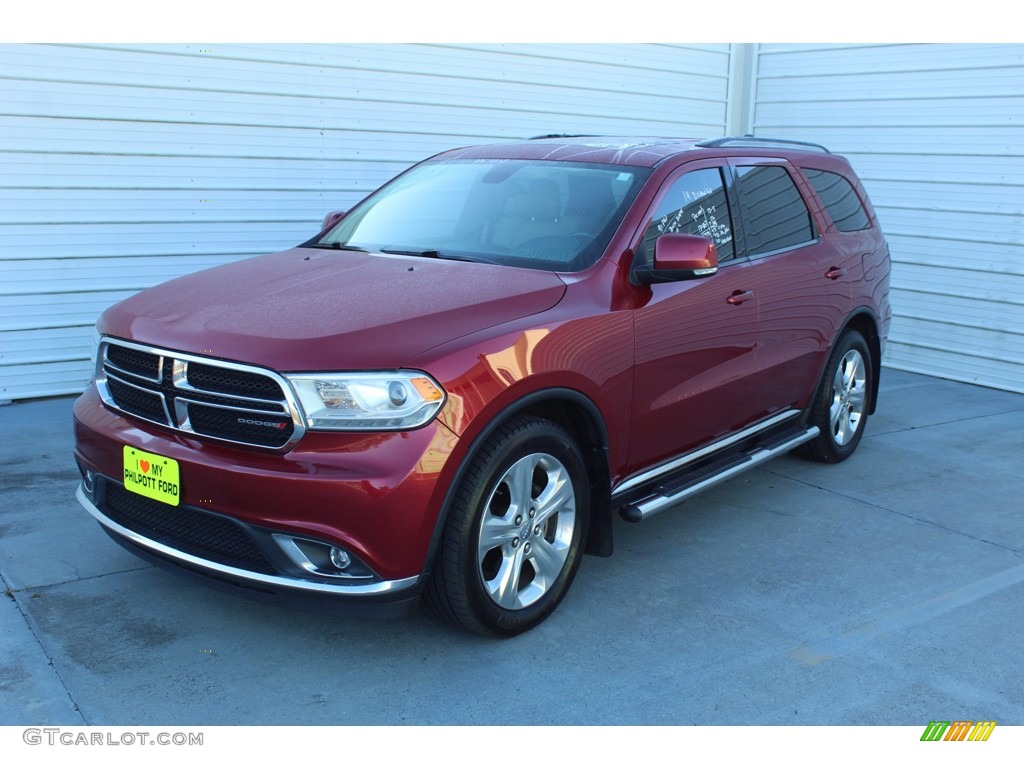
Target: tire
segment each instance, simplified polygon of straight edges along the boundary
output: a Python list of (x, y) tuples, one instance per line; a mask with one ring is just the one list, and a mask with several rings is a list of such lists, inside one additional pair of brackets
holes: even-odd
[(826, 463), (840, 463), (854, 453), (863, 435), (870, 410), (873, 375), (873, 361), (866, 341), (858, 331), (850, 329), (842, 335), (833, 350), (810, 410), (808, 423), (819, 428), (820, 436), (798, 448), (797, 453), (806, 458)]
[(589, 486), (587, 473), (580, 449), (566, 431), (553, 422), (537, 417), (520, 417), (497, 429), (474, 455), (453, 498), (425, 596), (426, 604), (434, 613), (460, 627), (480, 634), (513, 636), (531, 629), (552, 613), (567, 592), (579, 566), (589, 522)]

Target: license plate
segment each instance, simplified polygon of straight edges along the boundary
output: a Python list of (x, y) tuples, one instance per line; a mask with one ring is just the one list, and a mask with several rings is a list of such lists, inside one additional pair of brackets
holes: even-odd
[(124, 485), (127, 490), (173, 506), (178, 506), (180, 497), (179, 466), (175, 460), (124, 445), (123, 453), (124, 459)]

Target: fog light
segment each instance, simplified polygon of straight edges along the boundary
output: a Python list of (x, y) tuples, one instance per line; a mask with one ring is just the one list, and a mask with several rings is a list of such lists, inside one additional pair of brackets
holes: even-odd
[(371, 580), (378, 577), (357, 557), (342, 547), (335, 544), (273, 532), (272, 537), (283, 553), (297, 566), (304, 571), (317, 576), (341, 580)]
[(352, 559), (348, 552), (338, 547), (331, 547), (330, 552), (330, 560), (332, 565), (339, 570), (345, 570), (351, 565)]
[(90, 494), (94, 493), (95, 476), (92, 470), (85, 469), (83, 473), (83, 485), (86, 492)]

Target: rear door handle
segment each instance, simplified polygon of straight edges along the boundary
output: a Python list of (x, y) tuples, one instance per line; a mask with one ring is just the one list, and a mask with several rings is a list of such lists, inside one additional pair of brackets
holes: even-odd
[(732, 305), (739, 305), (754, 298), (754, 292), (749, 290), (745, 291), (735, 290), (726, 300), (726, 302)]
[(825, 273), (825, 277), (832, 280), (835, 280), (846, 275), (847, 270), (843, 267), (832, 267)]

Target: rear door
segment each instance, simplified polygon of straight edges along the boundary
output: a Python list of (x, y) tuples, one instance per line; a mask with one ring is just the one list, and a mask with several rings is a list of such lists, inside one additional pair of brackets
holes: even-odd
[(852, 252), (837, 247), (832, 239), (823, 236), (822, 225), (828, 226), (806, 181), (787, 161), (777, 158), (742, 158), (729, 161), (742, 216), (745, 254), (754, 268), (759, 315), (757, 357), (759, 383), (755, 390), (759, 411), (771, 413), (791, 407), (806, 407), (835, 335), (851, 309), (851, 275), (857, 263)]

